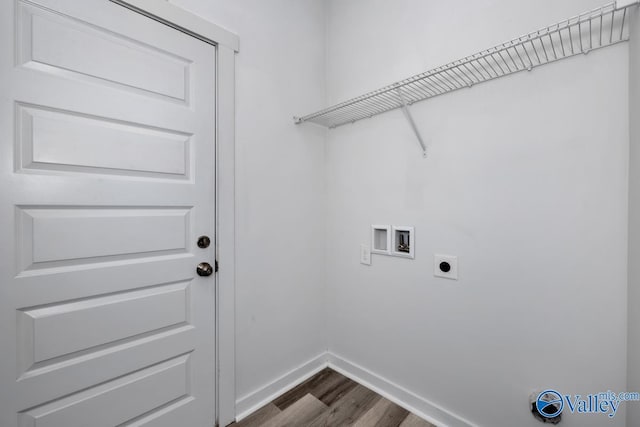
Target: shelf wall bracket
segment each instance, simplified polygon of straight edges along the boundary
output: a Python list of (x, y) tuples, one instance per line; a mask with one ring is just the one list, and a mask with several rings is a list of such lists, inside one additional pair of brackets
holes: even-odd
[(405, 117), (409, 123), (410, 126), (415, 134), (422, 151), (424, 159), (427, 157), (427, 149), (426, 145), (416, 124), (413, 118), (409, 109), (409, 106), (402, 92), (401, 88), (397, 88), (398, 97), (401, 103), (401, 108)]

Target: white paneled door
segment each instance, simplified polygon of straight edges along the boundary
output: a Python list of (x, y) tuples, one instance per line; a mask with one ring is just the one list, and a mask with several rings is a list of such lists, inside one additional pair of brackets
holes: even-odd
[(93, 427), (138, 426), (195, 427), (212, 426), (215, 420), (214, 277), (196, 275), (196, 266), (204, 261), (214, 265), (214, 245), (200, 249), (197, 238), (205, 234), (214, 242), (215, 47), (106, 0), (2, 0), (0, 10), (0, 427)]

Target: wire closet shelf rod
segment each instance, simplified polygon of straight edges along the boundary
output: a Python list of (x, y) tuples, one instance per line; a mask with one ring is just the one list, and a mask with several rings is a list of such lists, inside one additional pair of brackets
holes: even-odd
[(296, 124), (310, 122), (330, 128), (354, 122), (409, 105), (457, 90), (526, 70), (530, 71), (536, 67), (629, 40), (629, 23), (631, 8), (637, 6), (640, 0), (623, 5), (613, 2), (474, 54), (392, 84), (311, 114), (293, 118)]

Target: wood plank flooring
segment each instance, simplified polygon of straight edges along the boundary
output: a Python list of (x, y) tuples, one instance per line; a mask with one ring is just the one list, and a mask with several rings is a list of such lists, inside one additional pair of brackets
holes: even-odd
[(258, 410), (238, 423), (233, 423), (228, 427), (341, 427), (345, 426), (362, 427), (436, 427), (363, 386), (328, 368), (327, 368)]

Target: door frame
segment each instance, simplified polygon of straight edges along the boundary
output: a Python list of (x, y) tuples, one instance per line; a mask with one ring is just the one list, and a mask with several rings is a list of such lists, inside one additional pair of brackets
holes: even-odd
[(238, 36), (200, 17), (166, 1), (150, 0), (109, 0), (215, 46), (216, 55), (216, 138), (215, 142), (216, 162), (216, 207), (215, 251), (219, 269), (215, 279), (216, 283), (215, 301), (216, 307), (216, 394), (216, 425), (225, 426), (236, 420), (235, 403), (236, 399), (235, 386), (235, 54), (239, 52), (239, 40)]

